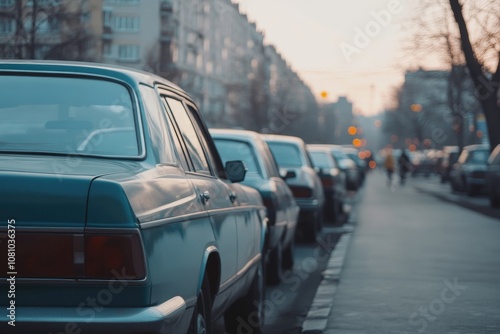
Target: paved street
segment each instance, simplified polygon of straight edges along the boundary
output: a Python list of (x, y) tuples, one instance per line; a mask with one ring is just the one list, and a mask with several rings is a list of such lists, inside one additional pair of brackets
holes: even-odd
[(375, 172), (368, 178), (363, 200), (359, 203), (357, 225), (349, 246), (338, 289), (334, 297), (333, 307), (324, 333), (346, 334), (403, 333), (447, 333), (451, 334), (482, 333), (500, 333), (500, 221), (458, 206), (417, 190), (412, 185), (422, 181), (417, 178), (410, 180), (404, 187), (396, 186), (392, 189), (387, 188), (382, 172)]

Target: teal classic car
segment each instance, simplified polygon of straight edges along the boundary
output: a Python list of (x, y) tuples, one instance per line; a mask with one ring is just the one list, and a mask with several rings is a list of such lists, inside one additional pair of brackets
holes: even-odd
[(178, 87), (158, 76), (130, 69), (89, 63), (0, 61), (0, 277), (0, 304), (7, 317), (0, 324), (0, 333), (210, 333), (213, 320), (223, 316), (227, 332), (261, 331), (264, 298), (263, 257), (267, 224), (266, 211), (258, 191), (237, 183), (244, 179), (245, 167), (241, 161), (230, 161), (223, 165), (198, 109), (189, 96)]
[(209, 129), (223, 161), (242, 160), (248, 169), (247, 175), (243, 183), (258, 190), (266, 206), (269, 220), (268, 227), (268, 251), (266, 271), (267, 275), (267, 282), (271, 284), (277, 284), (281, 282), (284, 270), (292, 269), (294, 262), (294, 242), (299, 210), (298, 206), (289, 187), (280, 175), (278, 166), (267, 144), (259, 133), (251, 131), (227, 129)]

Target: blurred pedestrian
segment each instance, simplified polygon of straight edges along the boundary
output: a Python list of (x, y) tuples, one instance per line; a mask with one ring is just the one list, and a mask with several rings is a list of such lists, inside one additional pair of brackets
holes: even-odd
[(404, 185), (407, 175), (407, 174), (412, 168), (412, 167), (409, 156), (404, 149), (398, 159), (398, 166), (400, 177), (400, 185)]
[(388, 150), (386, 153), (385, 161), (384, 162), (384, 166), (386, 170), (387, 176), (387, 182), (388, 186), (391, 186), (392, 185), (392, 181), (393, 175), (395, 168), (395, 161), (392, 152), (392, 150)]

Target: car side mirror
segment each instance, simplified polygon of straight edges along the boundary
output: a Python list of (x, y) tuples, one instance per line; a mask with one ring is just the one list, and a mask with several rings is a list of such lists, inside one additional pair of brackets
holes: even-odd
[(285, 180), (289, 179), (294, 178), (297, 176), (295, 171), (292, 170), (280, 169), (280, 175), (283, 180)]
[(247, 169), (243, 161), (237, 160), (233, 161), (227, 161), (225, 165), (225, 168), (226, 174), (229, 180), (234, 183), (241, 182), (245, 179), (245, 174), (246, 176)]

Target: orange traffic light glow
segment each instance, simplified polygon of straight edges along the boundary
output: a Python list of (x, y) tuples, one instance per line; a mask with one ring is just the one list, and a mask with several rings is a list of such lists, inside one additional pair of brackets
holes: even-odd
[(355, 138), (352, 142), (353, 145), (358, 148), (362, 146), (362, 142), (359, 138)]
[(354, 126), (350, 126), (348, 129), (348, 131), (349, 135), (353, 135), (352, 136), (357, 134), (357, 132), (358, 132), (356, 127)]

